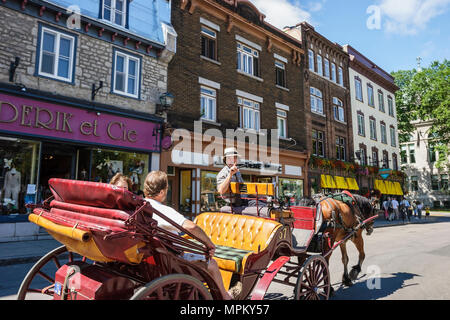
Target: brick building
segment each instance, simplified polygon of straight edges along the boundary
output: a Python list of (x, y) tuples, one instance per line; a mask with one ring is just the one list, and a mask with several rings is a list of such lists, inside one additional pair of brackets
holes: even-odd
[[(246, 181), (275, 182), (281, 194), (290, 196), (294, 202), (304, 194), (304, 181), (307, 177), (307, 134), (303, 100), (301, 62), (304, 51), (300, 42), (264, 21), (264, 17), (250, 1), (236, 0), (218, 1), (212, 0), (186, 1), (174, 0), (172, 4), (172, 23), (178, 35), (177, 53), (169, 65), (169, 91), (175, 95), (175, 103), (168, 113), (168, 121), (173, 129), (184, 128), (191, 132), (193, 140), (202, 146), (181, 161), (174, 148), (163, 153), (161, 164), (171, 173), (170, 182), (172, 189), (172, 205), (189, 215), (214, 209), (217, 198), (215, 182), (215, 176), (223, 166), (220, 157), (227, 143), (235, 144), (233, 138), (223, 142), (216, 154), (205, 155), (203, 151), (207, 144), (192, 133), (201, 122), (202, 132), (213, 130), (224, 137), (228, 128), (241, 133), (259, 133), (268, 130), (266, 134), (258, 136), (271, 141), (271, 129), (275, 129), (276, 140), (279, 141), (280, 153), (279, 162), (269, 164), (261, 159), (250, 159), (249, 154), (254, 144), (247, 142), (241, 153), (244, 160), (252, 160), (253, 169), (241, 169)], [(265, 166), (275, 167), (276, 172), (264, 174), (260, 169)]]
[[(0, 164), (1, 215), (19, 214), (13, 219), (0, 220), (0, 241), (35, 239), (38, 235), (20, 214), (27, 213), (25, 202), (39, 202), (49, 195), (48, 178), (57, 177), (107, 182), (115, 172), (120, 171), (132, 177), (135, 191), (142, 188), (143, 179), (149, 170), (159, 168), (160, 154), (159, 134), (163, 119), (154, 114), (160, 97), (167, 89), (167, 67), (175, 51), (176, 34), (170, 24), (170, 1), (123, 0), (105, 1), (72, 0), (70, 8), (64, 0), (40, 1), (23, 1), (9, 0), (0, 2), (1, 41), (0, 48), (0, 158), (6, 160)], [(9, 178), (12, 171), (18, 174), (17, 186), (11, 187)]]
[[(350, 101), (349, 78), (348, 74), (349, 62), (349, 56), (339, 44), (331, 42), (319, 33), (309, 23), (303, 22), (295, 26), (284, 28), (285, 32), (301, 41), (305, 51), (305, 58), (302, 62), (303, 78), (302, 84), (303, 94), (305, 101), (306, 135), (307, 149), (312, 153), (308, 187), (311, 194), (321, 191), (331, 191), (331, 189), (352, 189), (356, 191), (355, 180), (342, 168), (337, 168), (333, 163), (345, 163), (354, 161), (352, 118), (352, 111)], [(333, 176), (338, 178), (336, 182)]]

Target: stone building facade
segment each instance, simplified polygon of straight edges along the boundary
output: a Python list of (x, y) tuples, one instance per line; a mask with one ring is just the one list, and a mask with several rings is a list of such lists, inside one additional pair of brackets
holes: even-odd
[[(411, 135), (409, 141), (401, 144), (401, 157), (399, 158), (402, 168), (406, 175), (406, 183), (405, 188), (406, 194), (406, 198), (412, 201), (420, 201), (426, 206), (437, 209), (442, 208), (450, 209), (450, 191), (449, 187), (450, 165), (450, 156), (447, 155), (447, 159), (439, 152), (435, 146), (439, 143), (439, 139), (433, 136), (430, 131), (432, 125), (432, 121), (415, 121), (413, 123), (415, 130)], [(437, 166), (439, 158), (442, 161), (441, 166)]]
[[(99, 0), (73, 0), (70, 8), (64, 0), (30, 1), (9, 0), (0, 2), (0, 158), (4, 159), (0, 165), (0, 241), (31, 240), (41, 236), (38, 229), (26, 220), (26, 203), (38, 203), (49, 196), (48, 179), (61, 178), (108, 182), (115, 173), (121, 172), (132, 177), (134, 192), (141, 190), (146, 173), (160, 167), (161, 134), (164, 118), (155, 113), (162, 94), (167, 92), (168, 64), (175, 53), (176, 34), (170, 23), (171, 1), (116, 0), (111, 3)], [(11, 184), (11, 176), (18, 178), (17, 183)]]

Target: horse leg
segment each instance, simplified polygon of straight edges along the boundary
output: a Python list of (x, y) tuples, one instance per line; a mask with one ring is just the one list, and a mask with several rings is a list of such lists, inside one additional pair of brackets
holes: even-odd
[(365, 259), (364, 245), (364, 241), (362, 235), (362, 230), (358, 230), (358, 236), (353, 238), (352, 241), (357, 249), (359, 253), (359, 260), (357, 265), (353, 266), (351, 271), (350, 274), (350, 279), (352, 280), (356, 280), (358, 276), (361, 271), (362, 264)]
[(342, 262), (344, 266), (344, 271), (342, 281), (343, 282), (345, 286), (349, 286), (353, 285), (352, 281), (349, 276), (347, 267), (349, 260), (347, 253), (346, 247), (346, 243), (345, 242), (340, 245), (340, 246), (342, 258)]

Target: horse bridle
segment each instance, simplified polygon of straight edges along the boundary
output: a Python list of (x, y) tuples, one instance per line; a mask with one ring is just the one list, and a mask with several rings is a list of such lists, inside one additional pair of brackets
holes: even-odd
[[(332, 217), (331, 222), (333, 225), (333, 229), (339, 228), (343, 229), (347, 233), (355, 231), (355, 227), (360, 224), (364, 221), (364, 218), (358, 205), (352, 205), (353, 208), (351, 208), (358, 222), (356, 226), (348, 227), (345, 226), (342, 219), (342, 214), (340, 209), (336, 202), (336, 200), (329, 196), (326, 197), (322, 199), (320, 199), (318, 204), (322, 203), (323, 201), (327, 202), (330, 207), (332, 210)], [(336, 215), (335, 207), (336, 209), (337, 207), (338, 215)], [(330, 199), (334, 203), (332, 204), (330, 203)], [(366, 225), (361, 228), (366, 229)], [(356, 207), (356, 211), (352, 209)]]

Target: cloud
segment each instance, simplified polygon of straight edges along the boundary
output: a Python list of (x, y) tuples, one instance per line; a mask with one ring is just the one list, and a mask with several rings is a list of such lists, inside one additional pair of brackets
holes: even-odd
[(383, 17), (385, 30), (390, 33), (413, 35), (425, 29), (429, 21), (438, 16), (446, 12), (450, 4), (450, 0), (380, 0), (379, 4)]
[[(266, 15), (266, 21), (271, 24), (281, 29), (287, 26), (293, 26), (303, 21), (313, 23), (311, 13), (306, 10), (301, 8), (300, 1), (296, 0), (252, 0), (251, 2), (263, 13)], [(317, 1), (310, 3), (309, 10), (312, 11), (319, 11), (322, 7), (322, 1)]]

